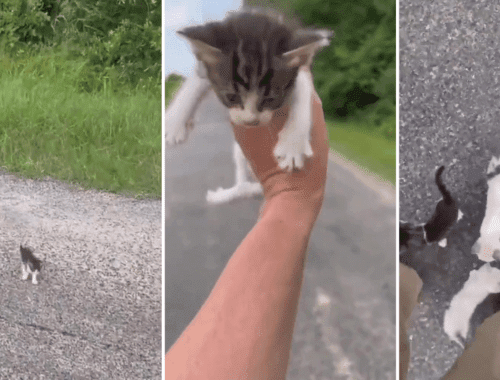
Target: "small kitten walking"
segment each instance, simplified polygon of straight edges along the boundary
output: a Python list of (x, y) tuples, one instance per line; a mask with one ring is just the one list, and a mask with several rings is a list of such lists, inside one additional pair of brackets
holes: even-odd
[(441, 247), (445, 247), (447, 243), (446, 236), (448, 232), (451, 228), (463, 215), (459, 209), (457, 204), (450, 193), (446, 188), (442, 181), (441, 176), (445, 167), (441, 166), (436, 172), (435, 179), (436, 184), (443, 197), (437, 204), (434, 212), (430, 219), (424, 224), (415, 226), (408, 222), (400, 221), (400, 249), (403, 247), (408, 248), (411, 241), (416, 245), (431, 244), (437, 241)]
[(27, 280), (30, 274), (32, 275), (32, 284), (38, 284), (37, 279), (37, 275), (40, 274), (42, 261), (35, 257), (32, 251), (29, 247), (23, 247), (21, 243), (20, 248), (22, 264), (22, 280)]
[(445, 166), (441, 166), (437, 171), (435, 177), (435, 182), (443, 197), (437, 204), (434, 213), (427, 223), (423, 226), (424, 232), (424, 237), (427, 243), (439, 242), (440, 246), (445, 247), (446, 245), (446, 235), (449, 230), (461, 216), (456, 202), (446, 188), (442, 181), (441, 176)]
[(490, 262), (496, 260), (500, 260), (500, 158), (492, 157), (487, 170), (488, 186), (486, 209), (484, 218), (480, 230), (480, 236), (472, 247), (472, 253), (477, 255), (479, 259), (485, 262)]

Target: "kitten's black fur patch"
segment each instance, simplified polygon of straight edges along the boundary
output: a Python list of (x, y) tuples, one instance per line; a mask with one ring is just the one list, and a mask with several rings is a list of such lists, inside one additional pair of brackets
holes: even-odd
[(28, 247), (23, 247), (22, 244), (20, 245), (21, 259), (23, 264), (28, 266), (31, 271), (34, 272), (35, 270), (39, 272), (41, 271), (42, 261), (34, 256), (33, 251)]
[(420, 225), (415, 225), (401, 220), (399, 226), (400, 246), (400, 255), (406, 253), (412, 244), (417, 247), (426, 244), (430, 244), (439, 241), (444, 238), (449, 230), (457, 220), (458, 216), (458, 205), (444, 185), (441, 178), (442, 173), (444, 170), (444, 166), (441, 166), (436, 172), (435, 178), (436, 184), (443, 197), (437, 204), (434, 213), (427, 223)]
[(437, 242), (444, 238), (451, 227), (457, 221), (458, 215), (458, 207), (456, 202), (446, 188), (441, 178), (442, 173), (444, 170), (444, 166), (441, 166), (437, 171), (435, 177), (436, 184), (442, 195), (443, 199), (439, 201), (433, 215), (424, 226), (426, 242), (430, 243)]

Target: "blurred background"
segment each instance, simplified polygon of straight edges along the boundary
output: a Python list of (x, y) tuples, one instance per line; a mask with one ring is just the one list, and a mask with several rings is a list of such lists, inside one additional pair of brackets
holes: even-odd
[[(296, 16), (306, 25), (333, 30), (335, 34), (330, 47), (320, 52), (314, 60), (313, 69), (316, 90), (321, 97), (330, 133), (331, 147), (346, 157), (394, 184), (396, 172), (396, 23), (396, 2), (392, 0), (356, 0), (347, 2), (332, 0), (297, 0), (291, 1), (269, 0), (245, 0), (244, 5), (271, 6), (286, 14)], [(224, 18), (226, 11), (238, 9), (242, 3), (236, 0), (216, 1), (189, 0), (185, 2), (166, 0), (165, 5), (165, 52), (164, 59), (166, 80), (166, 101), (168, 101), (177, 88), (182, 77), (190, 74), (195, 62), (187, 42), (174, 32), (184, 26)]]
[(109, 191), (160, 198), (161, 192), (161, 0), (122, 0), (116, 1), (82, 0), (69, 1), (53, 0), (0, 0), (0, 116), (0, 166), (9, 171), (35, 178), (47, 176)]

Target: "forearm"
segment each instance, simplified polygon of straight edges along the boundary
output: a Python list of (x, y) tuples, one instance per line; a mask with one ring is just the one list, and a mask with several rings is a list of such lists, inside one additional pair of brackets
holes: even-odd
[(308, 241), (316, 215), (298, 207), (292, 202), (270, 200), (261, 219), (250, 232), (232, 256), (207, 300), (195, 318), (166, 355), (166, 379), (285, 379), (289, 353), (302, 280)]

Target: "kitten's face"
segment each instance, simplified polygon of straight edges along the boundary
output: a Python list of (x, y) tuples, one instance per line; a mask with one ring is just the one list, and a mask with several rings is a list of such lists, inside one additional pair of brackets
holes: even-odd
[[(257, 59), (251, 55), (239, 56), (238, 52), (234, 52), (232, 57), (216, 68), (207, 67), (207, 74), (218, 97), (229, 110), (231, 121), (235, 124), (243, 124), (249, 126), (254, 126), (268, 123), (271, 119), (273, 112), (284, 105), (293, 87), (297, 74), (298, 68), (290, 68), (278, 59), (274, 59), (271, 66), (266, 70), (265, 64), (259, 63)], [(264, 52), (260, 52), (259, 57), (264, 56)]]
[(490, 262), (496, 260), (500, 261), (500, 237), (480, 237), (474, 244), (471, 249), (472, 254), (477, 255), (479, 259), (485, 262)]
[(233, 14), (223, 21), (185, 29), (178, 32), (188, 38), (198, 59), (201, 63), (219, 99), (229, 110), (231, 121), (236, 124), (251, 126), (268, 123), (274, 111), (285, 105), (294, 86), (299, 67), (310, 63), (315, 52), (329, 43), (330, 32), (322, 31), (298, 30), (284, 22), (279, 16), (260, 11), (247, 11)]

